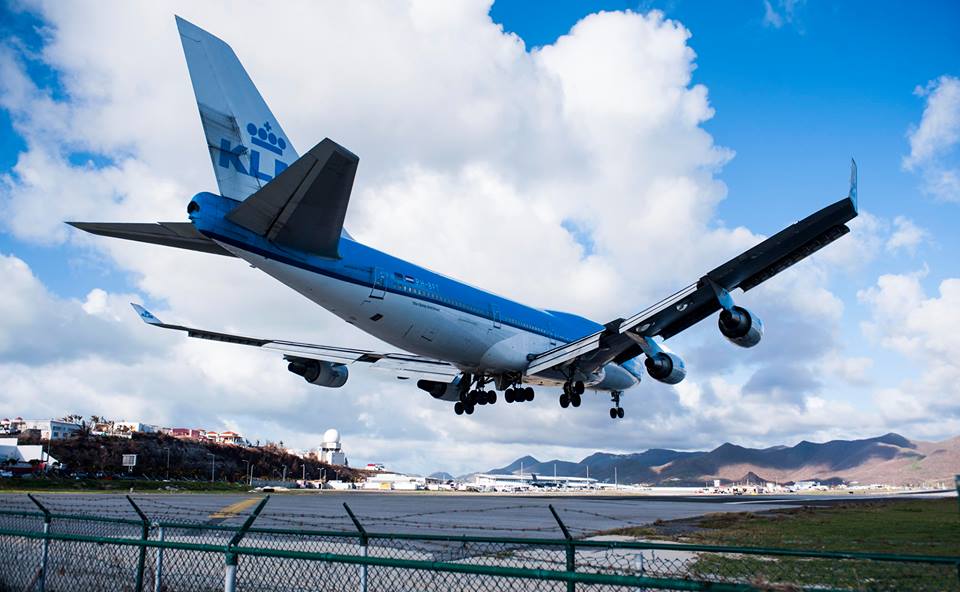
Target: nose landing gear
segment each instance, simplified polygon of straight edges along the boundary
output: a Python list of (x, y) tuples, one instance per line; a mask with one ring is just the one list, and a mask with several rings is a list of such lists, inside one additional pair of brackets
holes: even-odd
[(609, 411), (611, 419), (622, 419), (624, 416), (624, 409), (620, 405), (620, 399), (622, 392), (618, 391), (611, 391), (611, 398), (614, 405)]

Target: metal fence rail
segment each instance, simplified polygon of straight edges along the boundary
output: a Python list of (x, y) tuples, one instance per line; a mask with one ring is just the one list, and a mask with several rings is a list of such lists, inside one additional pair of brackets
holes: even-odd
[(128, 497), (137, 519), (51, 513), (40, 500), (30, 498), (40, 511), (0, 510), (0, 590), (32, 591), (121, 589), (137, 591), (286, 590), (357, 590), (364, 592), (387, 590), (618, 590), (653, 589), (733, 591), (760, 590), (960, 590), (960, 557), (825, 552), (573, 538), (554, 508), (550, 507), (563, 538), (530, 538), (370, 532), (348, 507), (344, 508), (355, 528), (351, 531), (257, 528), (255, 522), (269, 499), (267, 495), (240, 525), (152, 520)]

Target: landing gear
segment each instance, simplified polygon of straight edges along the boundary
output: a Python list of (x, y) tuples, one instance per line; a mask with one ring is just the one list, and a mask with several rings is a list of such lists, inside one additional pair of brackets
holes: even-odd
[(611, 391), (611, 398), (614, 405), (609, 411), (611, 419), (621, 419), (625, 416), (624, 409), (620, 405), (620, 397), (622, 393), (619, 391)]
[(531, 401), (534, 399), (534, 390), (530, 387), (518, 387), (516, 388), (508, 388), (505, 392), (505, 400), (509, 403)]
[[(469, 415), (473, 413), (477, 405), (491, 405), (497, 402), (498, 396), (495, 390), (484, 390), (485, 385), (492, 382), (492, 378), (481, 376), (471, 380), (467, 374), (467, 381), (463, 386), (458, 399), (454, 406), (454, 411), (458, 416), (465, 413)], [(506, 390), (505, 395), (506, 402), (528, 401), (533, 399), (533, 390), (529, 388), (511, 388)]]
[(569, 381), (563, 385), (563, 394), (560, 395), (560, 403), (561, 407), (566, 408), (569, 406), (578, 407), (582, 404), (582, 400), (581, 396), (585, 389), (584, 383), (581, 381)]

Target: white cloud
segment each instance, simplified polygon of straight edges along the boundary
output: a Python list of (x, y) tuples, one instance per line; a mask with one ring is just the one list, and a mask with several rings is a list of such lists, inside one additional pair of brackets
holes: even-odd
[(872, 318), (863, 328), (868, 336), (900, 355), (908, 377), (899, 384), (879, 391), (875, 397), (877, 405), (887, 418), (905, 425), (914, 424), (920, 431), (944, 433), (960, 429), (960, 321), (960, 278), (949, 278), (940, 283), (937, 295), (927, 296), (921, 282), (928, 272), (922, 271), (909, 274), (892, 274), (880, 276), (875, 286), (860, 292), (859, 298), (871, 308)]
[(902, 250), (911, 254), (915, 253), (918, 246), (928, 239), (929, 233), (925, 230), (917, 225), (911, 220), (903, 216), (897, 216), (893, 222), (893, 231), (887, 240), (885, 246), (886, 250), (890, 252), (897, 252)]
[(956, 148), (960, 140), (960, 79), (947, 75), (943, 75), (924, 86), (915, 88), (914, 94), (925, 99), (926, 103), (919, 125), (911, 127), (907, 134), (910, 145), (910, 154), (902, 158), (905, 170), (917, 172), (922, 175), (924, 191), (943, 201), (960, 201), (960, 186)]
[(806, 2), (804, 0), (768, 0), (763, 0), (764, 10), (763, 22), (764, 26), (780, 29), (786, 24), (794, 24), (799, 9)]
[[(130, 273), (140, 294), (120, 295), (97, 289), (78, 302), (52, 297), (30, 272), (9, 265), (51, 318), (85, 319), (51, 326), (27, 295), (0, 305), (29, 311), (1, 337), (31, 330), (53, 343), (67, 343), (78, 326), (100, 341), (77, 341), (68, 353), (21, 359), (0, 348), (0, 411), (54, 415), (74, 411), (206, 427), (235, 426), (245, 433), (299, 447), (313, 446), (327, 427), (339, 427), (353, 460), (384, 460), (406, 469), (476, 470), (476, 446), (485, 445), (504, 462), (512, 455), (664, 446), (701, 447), (722, 438), (755, 441), (811, 431), (835, 433), (848, 405), (819, 399), (813, 386), (782, 415), (760, 373), (747, 393), (742, 386), (757, 372), (796, 365), (795, 377), (838, 347), (836, 336), (844, 305), (829, 289), (830, 249), (740, 298), (767, 319), (768, 338), (757, 350), (737, 351), (706, 326), (674, 342), (705, 372), (678, 391), (648, 381), (627, 395), (627, 419), (611, 430), (604, 397), (590, 397), (578, 413), (561, 409), (547, 390), (527, 406), (499, 405), (462, 418), (409, 384), (356, 367), (344, 390), (310, 387), (265, 352), (186, 339), (144, 326), (126, 308), (127, 300), (148, 298), (164, 320), (256, 335), (374, 348), (384, 346), (236, 260), (68, 233), (64, 219), (137, 221), (182, 220), (190, 194), (215, 187), (169, 4), (39, 3), (36, 8), (50, 25), (41, 58), (60, 73), (67, 101), (56, 101), (29, 80), (16, 50), (0, 50), (0, 100), (29, 146), (0, 187), (0, 212), (5, 230), (21, 240), (47, 244), (68, 241), (79, 254)], [(179, 13), (229, 40), (301, 151), (328, 135), (362, 156), (347, 225), (353, 234), (371, 245), (531, 304), (574, 311), (604, 321), (638, 310), (764, 238), (745, 228), (715, 227), (714, 212), (727, 191), (716, 175), (734, 153), (716, 145), (701, 125), (714, 116), (705, 86), (692, 83), (695, 57), (686, 28), (658, 13), (609, 12), (588, 16), (554, 44), (526, 53), (521, 41), (489, 21), (489, 0), (442, 4), (301, 4), (273, 11), (184, 2)], [(104, 153), (112, 163), (102, 168), (71, 165), (70, 151)], [(282, 32), (283, 43), (266, 44), (247, 30), (255, 12), (259, 31)], [(594, 244), (587, 256), (566, 227), (574, 226)], [(885, 244), (880, 229), (863, 239)], [(909, 232), (893, 248), (910, 248)], [(761, 417), (783, 417), (761, 429)], [(866, 364), (851, 360), (851, 375)], [(705, 373), (715, 363), (717, 378)]]

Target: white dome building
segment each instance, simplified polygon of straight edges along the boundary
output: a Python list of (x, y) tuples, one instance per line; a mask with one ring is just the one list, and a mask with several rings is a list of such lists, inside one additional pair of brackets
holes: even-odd
[(347, 466), (348, 462), (341, 445), (341, 439), (339, 431), (335, 429), (329, 429), (324, 433), (318, 456), (321, 461), (329, 464)]

